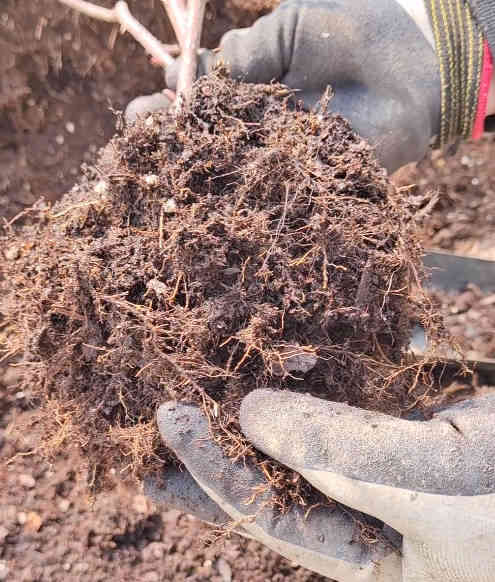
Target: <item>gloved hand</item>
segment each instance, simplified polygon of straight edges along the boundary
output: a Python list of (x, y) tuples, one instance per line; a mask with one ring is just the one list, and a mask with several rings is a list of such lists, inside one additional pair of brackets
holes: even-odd
[(262, 451), (297, 471), (325, 494), (343, 504), (380, 519), (389, 526), (384, 532), (391, 541), (399, 542), (402, 534), (401, 554), (382, 541), (369, 547), (356, 542), (354, 524), (345, 508), (316, 507), (305, 520), (304, 511), (295, 507), (285, 516), (275, 519), (266, 503), (270, 492), (247, 504), (255, 485), (266, 482), (260, 470), (250, 464), (232, 463), (208, 437), (208, 422), (195, 406), (176, 403), (166, 403), (158, 410), (158, 423), (163, 439), (175, 452), (188, 471), (165, 474), (165, 486), (149, 481), (145, 490), (155, 501), (167, 503), (214, 523), (235, 521), (240, 532), (260, 541), (273, 550), (314, 571), (342, 582), (492, 582), (495, 575), (495, 398), (489, 397), (457, 405), (426, 422), (408, 421), (292, 393), (258, 390), (247, 396), (241, 407), (241, 426), (248, 439)]
[[(484, 33), (493, 29), (489, 0), (381, 0), (286, 0), (272, 13), (258, 20), (251, 28), (230, 31), (224, 35), (218, 52), (204, 51), (200, 54), (198, 76), (207, 73), (219, 62), (226, 62), (235, 78), (249, 82), (266, 83), (277, 80), (296, 90), (296, 95), (309, 109), (315, 104), (330, 85), (336, 94), (329, 106), (348, 119), (355, 130), (375, 146), (379, 160), (391, 173), (408, 162), (421, 160), (431, 145), (442, 147), (458, 140), (481, 135), (487, 110), (487, 95), (491, 73), (490, 56)], [(166, 81), (170, 89), (176, 89), (178, 68), (177, 62), (166, 70)], [(491, 94), (488, 98), (490, 113), (495, 113), (495, 82), (492, 82)], [(481, 25), (476, 17), (483, 14), (486, 22)]]
[[(329, 84), (335, 94), (329, 106), (349, 120), (355, 131), (376, 145), (378, 155), (383, 165), (392, 171), (409, 162), (421, 159), (425, 154), (432, 138), (440, 130), (441, 99), (440, 76), (436, 53), (432, 46), (433, 38), (423, 0), (400, 0), (405, 5), (412, 5), (410, 9), (422, 29), (396, 0), (293, 0), (282, 3), (273, 13), (259, 19), (251, 28), (230, 31), (224, 35), (218, 52), (204, 51), (200, 57), (198, 76), (207, 73), (217, 62), (226, 62), (234, 78), (256, 83), (267, 83), (277, 80), (297, 90), (296, 98), (301, 99), (309, 109), (319, 100)], [(177, 65), (166, 70), (167, 87), (175, 89), (177, 80)]]

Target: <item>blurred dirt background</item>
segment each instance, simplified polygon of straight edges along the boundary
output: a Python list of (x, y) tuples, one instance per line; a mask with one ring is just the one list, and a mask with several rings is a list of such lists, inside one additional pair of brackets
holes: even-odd
[[(17, 387), (16, 368), (0, 364), (0, 579), (16, 582), (102, 582), (127, 581), (154, 582), (169, 581), (253, 582), (270, 581), (318, 582), (324, 580), (275, 555), (258, 544), (235, 537), (218, 546), (207, 548), (202, 541), (210, 530), (195, 519), (172, 510), (153, 507), (139, 492), (118, 485), (113, 493), (100, 496), (94, 503), (86, 497), (86, 477), (79, 472), (77, 459), (61, 456), (52, 464), (44, 463), (31, 451), (36, 448), (37, 434), (18, 432), (16, 420), (30, 416), (33, 404)], [(162, 89), (163, 72), (151, 66), (143, 51), (128, 35), (121, 36), (117, 27), (86, 18), (52, 0), (3, 0), (0, 7), (0, 219), (10, 220), (41, 197), (53, 201), (70, 188), (77, 177), (81, 163), (91, 163), (97, 151), (114, 134), (116, 110), (122, 110), (131, 98)], [(495, 150), (493, 138), (487, 137), (477, 144), (464, 144), (454, 157), (446, 158), (437, 154), (414, 168), (406, 168), (396, 179), (400, 185), (416, 184), (417, 191), (436, 190), (439, 198), (430, 221), (429, 246), (495, 259)], [(214, 48), (223, 32), (233, 27), (246, 26), (277, 2), (266, 0), (217, 0), (210, 2), (202, 45)], [(164, 42), (173, 42), (173, 36), (159, 0), (128, 1), (132, 13)], [(495, 349), (495, 328), (478, 305), (494, 305), (475, 294), (476, 301), (455, 302), (454, 308), (466, 312), (474, 304), (484, 325), (484, 343)], [(114, 0), (99, 3), (110, 7)]]

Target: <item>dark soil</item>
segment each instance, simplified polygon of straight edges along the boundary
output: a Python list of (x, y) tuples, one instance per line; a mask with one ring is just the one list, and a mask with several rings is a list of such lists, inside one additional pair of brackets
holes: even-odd
[[(343, 118), (325, 113), (316, 115), (288, 106), (290, 93), (281, 85), (257, 86), (235, 83), (221, 73), (199, 80), (189, 106), (176, 117), (163, 113), (140, 121), (110, 143), (97, 166), (54, 209), (39, 207), (27, 228), (5, 233), (3, 267), (7, 282), (0, 310), (4, 313), (10, 352), (23, 354), (25, 387), (44, 402), (46, 449), (70, 443), (78, 445), (90, 461), (90, 485), (99, 487), (110, 470), (139, 478), (168, 459), (161, 447), (154, 420), (156, 407), (166, 398), (199, 402), (211, 417), (214, 436), (234, 459), (254, 454), (239, 434), (237, 415), (241, 399), (255, 387), (309, 390), (320, 397), (399, 414), (418, 398), (411, 385), (416, 375), (406, 358), (412, 318), (420, 317), (429, 326), (429, 304), (417, 291), (414, 304), (408, 292), (421, 276), (417, 229), (407, 197), (391, 188), (367, 144), (353, 133)], [(300, 485), (290, 492), (273, 464), (281, 505), (305, 497)]]

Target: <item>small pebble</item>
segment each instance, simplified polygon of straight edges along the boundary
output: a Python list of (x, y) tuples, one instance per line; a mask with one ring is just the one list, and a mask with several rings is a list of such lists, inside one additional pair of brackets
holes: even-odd
[(161, 560), (165, 553), (166, 548), (165, 544), (158, 542), (151, 542), (144, 547), (141, 552), (142, 560), (145, 561)]
[(79, 562), (75, 564), (74, 568), (74, 572), (80, 574), (78, 573), (83, 573), (88, 571), (89, 569), (89, 564), (88, 564), (85, 562)]
[(461, 164), (464, 166), (469, 167), (473, 167), (474, 163), (472, 159), (468, 156), (464, 155), (461, 159)]
[(4, 250), (4, 254), (6, 259), (10, 261), (13, 261), (19, 258), (20, 254), (20, 252), (18, 248), (14, 246), (13, 246)]
[(157, 279), (151, 279), (147, 284), (147, 288), (155, 292), (158, 296), (162, 295), (166, 295), (167, 291), (167, 286), (162, 282)]
[(164, 202), (163, 207), (163, 211), (170, 214), (175, 213), (177, 209), (177, 205), (176, 201), (172, 198), (169, 198)]
[(64, 136), (62, 135), (57, 135), (55, 139), (56, 143), (59, 145), (63, 145), (65, 140)]
[(108, 184), (105, 180), (101, 180), (95, 185), (94, 190), (97, 195), (102, 195), (107, 193), (108, 191)]
[(41, 527), (42, 523), (42, 517), (37, 513), (32, 511), (27, 514), (24, 528), (26, 532), (33, 533), (38, 532)]
[(0, 544), (4, 542), (9, 533), (8, 529), (3, 526), (0, 526)]
[(142, 578), (142, 582), (159, 582), (160, 580), (159, 574), (155, 572), (147, 572)]
[(141, 513), (143, 514), (147, 513), (148, 509), (147, 498), (143, 495), (137, 495), (135, 496), (134, 497), (133, 504), (133, 508), (137, 513)]
[(24, 512), (19, 512), (17, 515), (17, 521), (20, 525), (24, 525), (26, 523), (27, 519), (27, 514)]
[(67, 512), (70, 507), (70, 501), (66, 499), (60, 499), (58, 503), (58, 507), (60, 511), (64, 513)]
[(36, 480), (29, 474), (20, 474), (18, 478), (19, 483), (24, 487), (29, 489), (34, 488), (36, 484)]
[(160, 182), (159, 176), (154, 174), (150, 174), (145, 176), (144, 177), (144, 181), (148, 186), (153, 187), (158, 186)]
[(9, 573), (9, 569), (6, 562), (2, 560), (1, 562), (0, 560), (0, 581), (7, 580), (7, 577)]
[(71, 134), (73, 134), (75, 131), (75, 125), (74, 123), (69, 121), (69, 122), (66, 123), (65, 127), (67, 132)]

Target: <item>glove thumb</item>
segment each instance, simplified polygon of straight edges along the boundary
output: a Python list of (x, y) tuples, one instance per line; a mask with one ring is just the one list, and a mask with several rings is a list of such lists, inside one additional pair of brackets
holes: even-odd
[(132, 124), (136, 121), (138, 117), (142, 117), (151, 113), (158, 111), (167, 111), (173, 102), (172, 99), (163, 93), (155, 93), (153, 94), (140, 96), (132, 100), (127, 106), (124, 113), (124, 118), (128, 124)]

